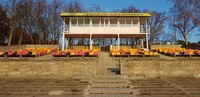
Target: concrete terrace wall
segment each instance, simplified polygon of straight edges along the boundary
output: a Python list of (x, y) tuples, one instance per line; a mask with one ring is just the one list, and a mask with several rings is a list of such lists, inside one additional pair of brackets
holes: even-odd
[(61, 78), (68, 77), (74, 77), (84, 75), (84, 77), (89, 77), (94, 75), (95, 73), (96, 66), (95, 61), (57, 61), (0, 61), (0, 78), (9, 78), (9, 77), (13, 78), (17, 77), (18, 78), (27, 78), (32, 77), (30, 78), (51, 77), (63, 77)]
[(151, 45), (151, 48), (179, 48), (183, 45)]
[(127, 61), (123, 61), (121, 66), (122, 74), (127, 74), (129, 76), (140, 76), (152, 78), (160, 77), (165, 76), (187, 76), (192, 77), (190, 76), (196, 77), (200, 77), (200, 60), (197, 59), (193, 60), (185, 59), (187, 60), (147, 60), (143, 61), (139, 60)]
[(17, 45), (12, 45), (14, 46), (0, 46), (0, 53), (2, 50), (2, 52), (6, 51), (10, 51), (20, 49), (26, 48), (26, 45), (19, 45), (21, 46)]
[[(88, 45), (73, 45), (75, 46), (70, 45), (69, 44), (68, 49), (74, 49), (72, 48), (77, 49), (90, 49), (90, 46)], [(96, 45), (93, 45), (92, 48), (95, 49), (100, 49), (100, 46)]]
[(0, 46), (0, 51), (4, 51), (2, 52), (7, 51), (16, 50), (20, 49), (29, 48), (55, 48), (59, 49), (59, 45), (14, 45), (10, 46)]
[(26, 45), (27, 48), (55, 48), (59, 49), (59, 45)]

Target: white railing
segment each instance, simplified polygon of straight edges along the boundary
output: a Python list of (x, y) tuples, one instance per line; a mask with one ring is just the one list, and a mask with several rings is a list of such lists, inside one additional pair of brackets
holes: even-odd
[(140, 33), (150, 33), (150, 27), (149, 24), (146, 28), (146, 26), (140, 25)]
[(69, 27), (67, 27), (61, 26), (61, 33), (69, 33), (70, 30)]

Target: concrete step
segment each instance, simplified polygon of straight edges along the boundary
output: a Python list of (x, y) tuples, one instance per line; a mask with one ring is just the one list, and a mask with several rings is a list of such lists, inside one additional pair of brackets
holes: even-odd
[(94, 88), (126, 88), (129, 86), (125, 83), (93, 83), (91, 87)]
[(52, 91), (44, 91), (46, 90), (42, 91), (22, 91), (14, 90), (16, 91), (12, 90), (14, 91), (8, 91), (4, 90), (6, 91), (0, 91), (0, 95), (17, 95), (15, 96), (19, 95), (23, 96), (24, 95), (80, 95), (84, 93), (83, 91), (75, 91), (77, 90), (67, 91), (60, 90)]
[(112, 74), (116, 74), (116, 72), (106, 71), (97, 71), (97, 74), (106, 74), (107, 75)]
[(124, 83), (128, 82), (124, 79), (95, 79), (94, 78), (93, 83), (117, 83), (115, 84), (120, 83)]
[(122, 79), (127, 78), (127, 75), (96, 75), (95, 78), (98, 79)]
[(90, 94), (131, 94), (132, 93), (130, 89), (128, 88), (93, 88), (90, 90)]

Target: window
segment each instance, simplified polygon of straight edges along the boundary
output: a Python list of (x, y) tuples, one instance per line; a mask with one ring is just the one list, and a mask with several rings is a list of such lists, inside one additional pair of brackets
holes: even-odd
[(83, 26), (83, 18), (78, 18), (78, 26), (81, 27)]
[(92, 26), (96, 26), (94, 27), (100, 26), (100, 19), (98, 18), (92, 18)]
[(90, 18), (85, 18), (85, 21), (84, 26), (90, 26)]
[(77, 24), (77, 19), (75, 18), (71, 18), (71, 26), (76, 26)]
[(108, 26), (108, 24), (109, 18), (104, 18), (105, 25), (103, 26)]
[(101, 18), (101, 27), (104, 27), (104, 18)]
[(116, 27), (117, 25), (117, 18), (111, 18), (110, 21), (110, 26), (112, 27)]
[(126, 22), (126, 19), (124, 18), (120, 18), (119, 21), (119, 26), (124, 27)]
[(126, 27), (130, 27), (131, 25), (131, 18), (126, 18)]
[(137, 26), (138, 24), (138, 19), (132, 19), (133, 25), (133, 26)]

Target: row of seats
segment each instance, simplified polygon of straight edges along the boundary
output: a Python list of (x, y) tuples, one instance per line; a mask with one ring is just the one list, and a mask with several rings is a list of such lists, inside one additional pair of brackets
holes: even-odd
[(3, 57), (3, 56), (8, 57), (35, 57), (44, 55), (49, 54), (53, 52), (56, 52), (57, 50), (57, 48), (25, 48), (26, 49), (11, 50), (13, 51), (0, 52), (0, 56)]
[(83, 57), (96, 56), (96, 58), (99, 54), (99, 49), (94, 49), (90, 50), (86, 49), (67, 49), (63, 51), (54, 52), (53, 55), (55, 57), (78, 57), (79, 56)]
[(200, 50), (196, 50), (183, 48), (152, 48), (152, 51), (161, 53), (162, 54), (173, 56), (200, 56)]
[(131, 56), (135, 56), (150, 57), (159, 57), (159, 56), (158, 52), (153, 52), (148, 50), (140, 49), (121, 49), (119, 50), (114, 49), (110, 50), (110, 53), (112, 57), (119, 56), (127, 56), (127, 57)]

